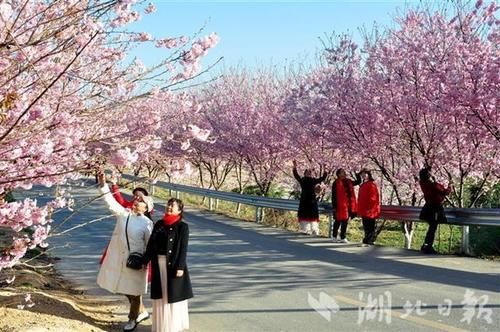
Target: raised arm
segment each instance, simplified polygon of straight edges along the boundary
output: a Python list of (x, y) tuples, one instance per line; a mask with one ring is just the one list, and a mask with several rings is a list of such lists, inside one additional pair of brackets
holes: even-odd
[(314, 183), (317, 184), (318, 184), (326, 180), (328, 173), (326, 172), (324, 172), (322, 176), (319, 178), (314, 179)]
[(446, 189), (442, 184), (435, 182), (435, 190), (441, 195), (445, 196), (449, 194), (450, 194), (452, 188), (450, 184)]
[(118, 216), (122, 215), (126, 215), (130, 212), (127, 210), (116, 201), (112, 195), (106, 182), (105, 176), (103, 172), (99, 172), (98, 175), (99, 190), (103, 196), (104, 199), (109, 208), (113, 214)]
[(300, 183), (301, 183), (301, 179), (302, 180), (297, 171), (297, 164), (296, 160), (293, 160), (293, 174), (296, 180)]
[(132, 203), (132, 202), (125, 199), (124, 199), (119, 190), (119, 186), (115, 184), (112, 184), (111, 188), (111, 192), (116, 201), (122, 206), (126, 208), (130, 206)]
[(302, 179), (301, 178), (297, 171), (297, 170), (294, 166), (293, 170), (293, 174), (295, 178), (298, 182), (301, 182)]
[(108, 207), (113, 214), (119, 216), (127, 215), (130, 212), (117, 202), (111, 193), (107, 184), (103, 184), (105, 185), (99, 189), (100, 191), (103, 195), (104, 200), (108, 206)]

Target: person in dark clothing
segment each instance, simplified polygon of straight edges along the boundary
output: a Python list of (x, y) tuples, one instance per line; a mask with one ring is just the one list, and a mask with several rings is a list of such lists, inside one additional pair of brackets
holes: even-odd
[(171, 198), (167, 203), (167, 211), (164, 217), (155, 223), (144, 257), (144, 265), (151, 261), (152, 270), (151, 289), (153, 331), (181, 331), (189, 329), (188, 304), (187, 300), (193, 297), (192, 287), (186, 261), (189, 233), (188, 223), (183, 222), (183, 203), (180, 199)]
[(421, 252), (428, 254), (435, 254), (437, 253), (433, 246), (436, 231), (439, 223), (446, 223), (447, 221), (442, 203), (447, 195), (451, 192), (451, 184), (446, 188), (441, 184), (435, 181), (431, 173), (431, 167), (427, 167), (419, 171), (419, 183), (423, 193), (425, 201), (425, 203), (420, 213), (419, 219), (429, 222), (429, 227), (423, 244), (421, 248)]
[(304, 172), (304, 177), (300, 177), (297, 171), (297, 163), (294, 159), (293, 164), (293, 174), (295, 178), (299, 183), (301, 187), (300, 204), (299, 202), (298, 217), (300, 232), (308, 234), (319, 235), (319, 221), (318, 204), (315, 190), (316, 186), (325, 180), (327, 176), (327, 172), (324, 172), (320, 178), (313, 178), (311, 175), (311, 170), (307, 168)]
[[(336, 172), (337, 178), (332, 185), (332, 205), (335, 215), (335, 220), (333, 228), (332, 237), (334, 242), (349, 243), (349, 242), (346, 238), (348, 220), (355, 217), (357, 214), (357, 206), (356, 197), (353, 186), (361, 184), (361, 179), (359, 174), (356, 174), (356, 181), (347, 178), (345, 170), (343, 168), (339, 168)], [(340, 229), (340, 238), (338, 241), (337, 238), (339, 227)]]

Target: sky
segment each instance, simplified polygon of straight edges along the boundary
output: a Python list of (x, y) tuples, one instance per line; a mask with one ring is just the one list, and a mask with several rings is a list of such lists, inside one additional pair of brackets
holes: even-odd
[[(276, 66), (284, 66), (288, 64), (303, 64), (307, 65), (316, 63), (316, 55), (323, 45), (320, 38), (324, 39), (333, 33), (348, 33), (357, 41), (361, 41), (360, 27), (371, 28), (376, 21), (379, 26), (391, 25), (394, 15), (409, 6), (419, 5), (419, 0), (393, 1), (272, 1), (163, 1), (153, 1), (157, 9), (155, 13), (144, 16), (142, 20), (132, 26), (131, 30), (148, 32), (156, 37), (193, 36), (202, 28), (201, 36), (216, 32), (220, 38), (219, 43), (202, 62), (203, 66), (213, 63), (220, 57), (224, 57), (223, 61), (216, 66), (220, 70), (234, 66), (253, 68)], [(145, 64), (151, 64), (165, 54), (166, 50), (146, 47), (142, 47), (135, 51)]]

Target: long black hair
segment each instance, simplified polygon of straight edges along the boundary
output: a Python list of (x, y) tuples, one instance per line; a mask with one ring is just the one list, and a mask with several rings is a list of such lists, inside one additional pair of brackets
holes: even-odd
[(132, 194), (136, 195), (135, 194), (136, 192), (140, 192), (146, 196), (149, 196), (148, 192), (145, 188), (141, 187), (137, 187), (133, 189)]
[(374, 179), (370, 170), (366, 169), (362, 169), (360, 173), (358, 174), (366, 173), (368, 176), (369, 181), (374, 181)]
[(336, 176), (339, 177), (339, 175), (342, 171), (346, 171), (342, 168), (338, 168), (336, 171)]
[(431, 171), (431, 167), (425, 167), (419, 171), (419, 178), (421, 182), (428, 182), (431, 180), (431, 176), (430, 171)]

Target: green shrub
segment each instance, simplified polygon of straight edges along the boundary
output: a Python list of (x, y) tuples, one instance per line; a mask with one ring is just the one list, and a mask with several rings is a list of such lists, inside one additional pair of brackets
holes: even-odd
[(470, 236), (469, 240), (471, 249), (473, 254), (480, 256), (492, 256), (490, 255), (500, 256), (500, 227), (482, 226), (470, 226)]

